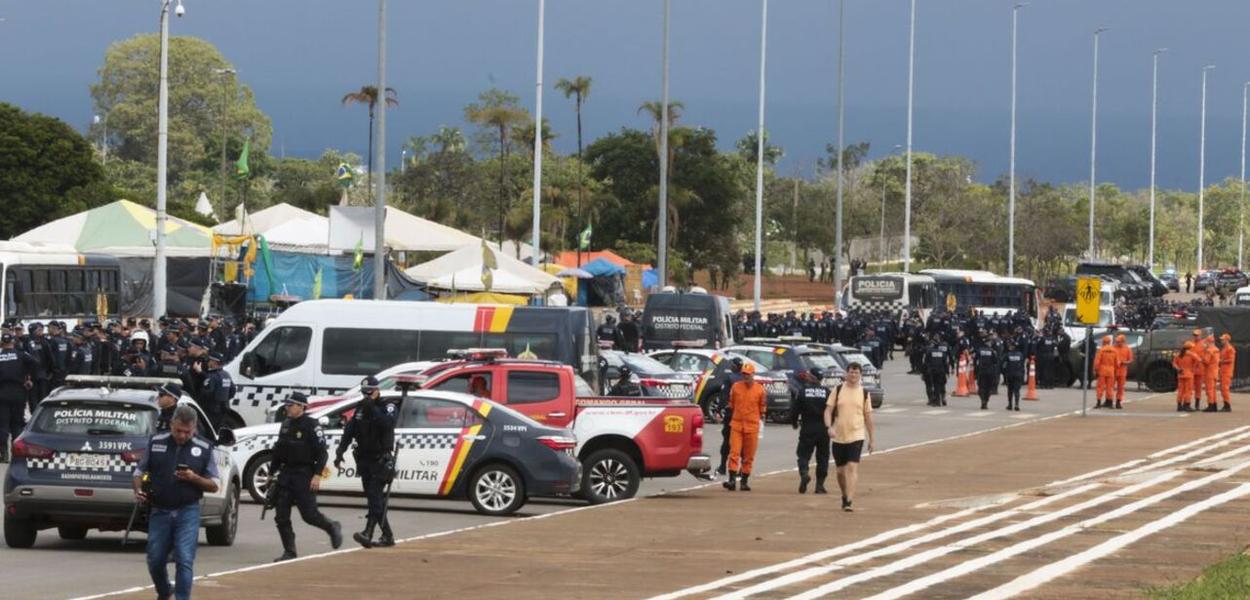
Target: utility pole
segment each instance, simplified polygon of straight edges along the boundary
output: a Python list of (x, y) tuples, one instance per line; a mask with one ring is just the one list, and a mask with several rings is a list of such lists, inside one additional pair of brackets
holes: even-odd
[(667, 256), (668, 252), (667, 209), (669, 125), (669, 34), (670, 0), (664, 0), (663, 17), (662, 76), (662, 97), (661, 101), (659, 157), (660, 171), (659, 194), (657, 266), (660, 288), (668, 285)]
[(1088, 259), (1092, 260), (1095, 256), (1095, 241), (1094, 232), (1096, 193), (1096, 155), (1098, 91), (1098, 59), (1100, 34), (1108, 30), (1104, 27), (1097, 29), (1094, 33), (1093, 75), (1091, 145), (1090, 166), (1089, 212), (1088, 235)]
[(541, 256), (540, 235), (541, 204), (542, 164), (542, 123), (544, 44), (545, 0), (539, 0), (539, 21), (538, 26), (535, 122), (532, 227), (532, 265), (537, 267)]
[(913, 137), (914, 71), (915, 43), (915, 26), (916, 0), (911, 0), (910, 7), (908, 78), (906, 161), (905, 203), (903, 250), (904, 254), (904, 272), (910, 272), (911, 250), (911, 214), (912, 192), (912, 174), (913, 158), (912, 153)]
[(767, 19), (768, 0), (762, 0), (759, 96), (757, 140), (757, 159), (755, 221), (754, 311), (760, 311), (762, 290), (763, 214), (763, 164), (766, 132), (764, 127), (765, 113), (765, 98)]
[(837, 143), (836, 204), (835, 246), (833, 251), (832, 274), (834, 305), (838, 307), (841, 290), (840, 268), (843, 243), (843, 187), (844, 121), (845, 26), (845, 0), (839, 0), (839, 37), (837, 79), (837, 118), (838, 122)]
[(1150, 176), (1150, 213), (1148, 263), (1149, 267), (1153, 271), (1154, 265), (1156, 190), (1156, 165), (1157, 131), (1158, 67), (1158, 58), (1161, 53), (1166, 52), (1167, 48), (1161, 48), (1154, 51), (1153, 56), (1152, 79), (1151, 141)]
[(378, 171), (375, 207), (375, 244), (373, 266), (373, 299), (378, 300), (385, 300), (387, 296), (385, 280), (385, 268), (386, 262), (385, 245), (386, 188), (385, 134), (386, 130), (385, 123), (387, 91), (386, 80), (386, 0), (379, 0), (378, 61), (378, 102), (376, 122), (376, 151)]

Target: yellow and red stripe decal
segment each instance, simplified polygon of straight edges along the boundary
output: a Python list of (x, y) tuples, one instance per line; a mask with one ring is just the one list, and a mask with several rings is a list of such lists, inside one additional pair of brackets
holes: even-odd
[[(479, 423), (468, 427), (462, 428), (457, 440), (443, 477), (443, 482), (439, 490), (439, 495), (445, 496), (450, 494), (462, 469), (476, 437), (483, 426)], [(492, 408), (492, 404), (479, 400), (475, 400), (472, 406), (473, 410), (483, 417), (487, 417)]]
[(505, 332), (514, 312), (514, 307), (510, 306), (483, 306), (477, 308), (474, 321), (474, 332), (479, 333), (489, 332), (490, 333), (501, 333)]

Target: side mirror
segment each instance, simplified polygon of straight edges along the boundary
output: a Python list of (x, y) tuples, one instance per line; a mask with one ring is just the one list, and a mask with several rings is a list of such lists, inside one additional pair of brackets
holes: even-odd
[(330, 423), (330, 420), (328, 416), (320, 416), (317, 421), (319, 426), (323, 428), (329, 427)]
[(223, 427), (218, 432), (217, 437), (218, 445), (227, 446), (232, 446), (236, 444), (236, 437), (231, 428)]
[(241, 355), (240, 362), (239, 374), (249, 379), (255, 378), (256, 374), (254, 373), (255, 367), (255, 354), (248, 352)]

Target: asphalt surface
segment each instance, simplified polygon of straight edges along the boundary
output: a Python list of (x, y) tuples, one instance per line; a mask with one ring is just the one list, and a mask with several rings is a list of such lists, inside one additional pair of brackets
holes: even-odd
[[(0, 572), (5, 573), (5, 598), (65, 598), (87, 596), (149, 585), (140, 533), (128, 547), (121, 547), (121, 533), (90, 533), (85, 541), (61, 541), (54, 530), (41, 531), (34, 549), (16, 550), (0, 545)], [(1081, 389), (1040, 390), (1041, 401), (1025, 401), (1021, 412), (1005, 412), (1005, 387), (991, 401), (990, 410), (980, 412), (978, 398), (949, 398), (949, 406), (939, 410), (925, 406), (924, 391), (919, 376), (906, 374), (905, 357), (897, 352), (895, 361), (887, 363), (884, 372), (887, 396), (876, 416), (877, 449), (881, 450), (1030, 422), (1045, 417), (1081, 410)], [(241, 508), (239, 534), (232, 548), (209, 547), (202, 538), (196, 561), (196, 574), (208, 574), (267, 563), (282, 552), (271, 516), (259, 522), (260, 506), (246, 502)], [(437, 501), (398, 499), (392, 501), (391, 523), (398, 538), (413, 537), (484, 525), (501, 519), (478, 516), (467, 501)], [(795, 433), (786, 425), (768, 425), (756, 459), (756, 473), (794, 468)], [(364, 521), (364, 500), (354, 498), (322, 497), (322, 509), (331, 518), (342, 522), (345, 533), (361, 529)], [(297, 543), (302, 556), (330, 551), (326, 535), (296, 520)], [(651, 495), (703, 484), (687, 474), (677, 478), (644, 480), (640, 494)], [(533, 516), (585, 506), (578, 501), (535, 501), (526, 505), (518, 516)], [(716, 459), (720, 449), (719, 425), (705, 430), (705, 450)], [(1144, 398), (1150, 393), (1130, 391), (1128, 398)]]

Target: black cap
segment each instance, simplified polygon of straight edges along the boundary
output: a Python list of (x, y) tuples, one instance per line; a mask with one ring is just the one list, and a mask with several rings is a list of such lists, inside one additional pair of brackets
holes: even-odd
[(85, 333), (83, 327), (78, 326), (73, 329), (72, 334), (73, 337), (84, 337)]
[(298, 391), (294, 391), (286, 397), (284, 404), (295, 404), (303, 406), (308, 406), (308, 397), (303, 393)]
[(209, 347), (206, 341), (202, 338), (195, 337), (190, 339), (190, 345), (198, 347), (202, 349), (206, 349)]
[(220, 353), (216, 352), (210, 352), (208, 355), (208, 360), (213, 361), (220, 362), (224, 362), (224, 358)]
[(34, 322), (29, 325), (28, 329), (32, 331), (36, 330), (37, 329), (43, 329), (43, 324), (39, 322)]
[(175, 383), (168, 383), (160, 386), (157, 389), (158, 394), (163, 395), (171, 396), (175, 398), (180, 398), (182, 394), (182, 390), (181, 386)]
[(374, 390), (378, 388), (379, 382), (376, 377), (372, 376), (366, 376), (361, 382), (360, 386), (363, 391), (370, 391)]
[(14, 342), (14, 337), (10, 334), (5, 333), (5, 334), (0, 335), (0, 343), (8, 344)]

